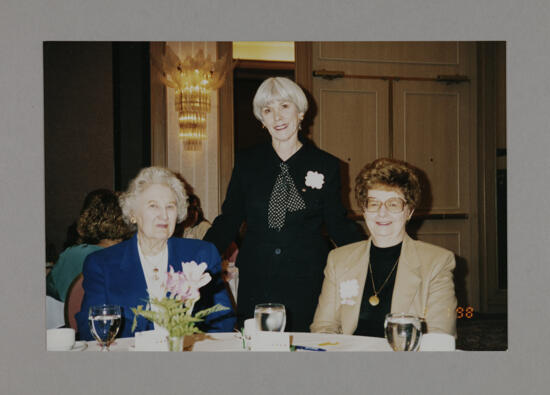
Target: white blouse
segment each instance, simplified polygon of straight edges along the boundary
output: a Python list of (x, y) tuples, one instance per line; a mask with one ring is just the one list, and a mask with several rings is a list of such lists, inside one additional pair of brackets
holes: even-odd
[[(166, 245), (160, 253), (153, 256), (148, 256), (144, 255), (138, 241), (138, 251), (142, 268), (146, 281), (149, 298), (153, 298), (162, 299), (166, 294), (166, 290), (165, 285), (167, 277), (168, 255), (168, 250)], [(158, 307), (156, 306), (151, 306), (152, 310), (157, 311)], [(157, 323), (154, 329), (158, 329)]]

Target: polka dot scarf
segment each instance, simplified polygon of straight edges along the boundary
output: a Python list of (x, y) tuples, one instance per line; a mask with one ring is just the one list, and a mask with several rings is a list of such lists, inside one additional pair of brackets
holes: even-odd
[(298, 192), (294, 183), (289, 173), (289, 167), (285, 162), (281, 162), (280, 165), (281, 171), (277, 177), (271, 194), (268, 210), (268, 222), (269, 228), (279, 231), (284, 227), (286, 212), (293, 212), (307, 208), (301, 196)]

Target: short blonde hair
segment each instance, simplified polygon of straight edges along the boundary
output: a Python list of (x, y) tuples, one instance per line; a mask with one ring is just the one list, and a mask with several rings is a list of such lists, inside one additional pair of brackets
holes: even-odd
[(380, 158), (368, 164), (360, 171), (355, 180), (355, 195), (357, 203), (363, 210), (366, 206), (369, 189), (386, 188), (399, 190), (404, 196), (407, 203), (411, 209), (415, 209), (420, 203), (421, 199), (421, 185), (416, 170), (407, 163), (399, 160), (387, 158)]
[(187, 215), (187, 196), (183, 184), (173, 172), (165, 168), (159, 167), (148, 167), (141, 170), (135, 178), (131, 181), (127, 190), (119, 196), (119, 201), (125, 222), (135, 228), (137, 226), (131, 222), (132, 212), (138, 196), (149, 186), (153, 184), (159, 184), (168, 186), (174, 193), (176, 197), (177, 213), (178, 214), (177, 221), (178, 223), (184, 220)]
[(308, 101), (303, 91), (296, 83), (285, 77), (271, 77), (262, 82), (255, 95), (253, 101), (253, 111), (256, 118), (260, 121), (262, 121), (261, 109), (275, 100), (286, 100), (295, 104), (299, 112), (305, 114), (308, 108)]

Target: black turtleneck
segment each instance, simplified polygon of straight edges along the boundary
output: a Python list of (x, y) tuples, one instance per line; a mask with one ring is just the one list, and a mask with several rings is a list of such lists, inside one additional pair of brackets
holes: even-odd
[(377, 306), (372, 306), (368, 300), (374, 294), (371, 276), (371, 270), (367, 270), (367, 272), (357, 328), (353, 335), (380, 337), (384, 337), (384, 329), (383, 327), (386, 314), (390, 313), (392, 297), (396, 277), (397, 267), (392, 273), (392, 270), (399, 258), (401, 251), (402, 243), (386, 248), (380, 248), (371, 243), (370, 254), (370, 262), (376, 290), (379, 290), (391, 271), (391, 275), (387, 282), (378, 294), (380, 302)]

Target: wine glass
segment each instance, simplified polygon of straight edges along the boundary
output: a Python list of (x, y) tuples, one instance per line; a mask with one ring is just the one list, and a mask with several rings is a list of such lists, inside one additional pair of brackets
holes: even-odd
[(89, 323), (90, 331), (101, 347), (101, 351), (108, 351), (118, 332), (121, 324), (121, 308), (117, 305), (104, 305), (91, 306), (89, 310)]
[(420, 343), (420, 339), (422, 335), (420, 318), (414, 315), (402, 313), (392, 313), (386, 315), (384, 326), (386, 339), (394, 351), (417, 351)]
[(286, 312), (284, 304), (272, 303), (267, 303), (265, 304), (259, 304), (255, 306), (254, 316), (257, 330), (262, 331), (268, 331), (283, 332), (286, 324)]

